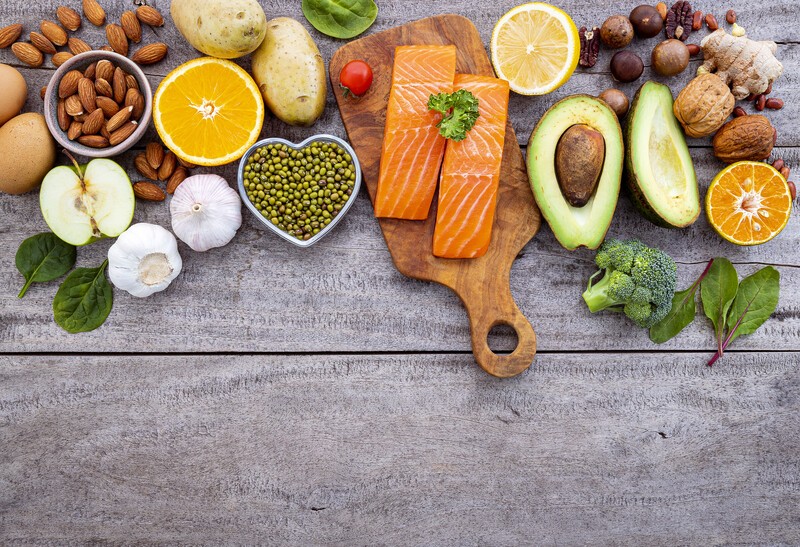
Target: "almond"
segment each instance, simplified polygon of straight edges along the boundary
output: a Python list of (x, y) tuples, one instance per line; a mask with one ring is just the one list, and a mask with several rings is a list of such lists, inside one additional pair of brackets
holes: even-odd
[(97, 62), (96, 67), (96, 78), (104, 79), (109, 82), (111, 82), (114, 74), (115, 69), (111, 62), (104, 59)]
[(197, 166), (179, 157), (178, 156), (178, 161), (180, 165), (184, 167), (188, 170), (196, 168)]
[(67, 114), (74, 117), (84, 113), (83, 107), (79, 97), (76, 93), (66, 98), (65, 103), (65, 107)]
[(95, 108), (93, 112), (89, 114), (83, 123), (83, 127), (82, 130), (84, 134), (95, 134), (99, 132), (105, 121), (103, 113), (101, 109)]
[(108, 139), (102, 136), (98, 135), (83, 135), (77, 139), (79, 143), (92, 148), (104, 148), (108, 147), (109, 143)]
[(128, 39), (136, 43), (141, 42), (142, 32), (140, 22), (134, 13), (130, 10), (123, 12), (120, 18), (120, 24), (124, 32)]
[(56, 53), (57, 50), (53, 44), (48, 38), (41, 34), (34, 31), (32, 31), (29, 36), (31, 43), (44, 54), (48, 54), (52, 55)]
[(125, 99), (127, 88), (125, 80), (125, 72), (121, 68), (117, 67), (114, 70), (113, 77), (111, 81), (113, 92), (113, 98), (116, 102), (121, 104)]
[(46, 95), (47, 87), (48, 86), (44, 86), (40, 88), (40, 96), (42, 100), (44, 100)]
[(73, 120), (76, 121), (83, 123), (86, 119), (89, 116), (84, 112), (82, 113), (77, 115), (73, 117)]
[(178, 166), (175, 170), (171, 177), (167, 180), (166, 192), (172, 195), (177, 188), (189, 175), (187, 169), (182, 166)]
[(22, 24), (14, 24), (6, 26), (0, 29), (0, 48), (5, 48), (11, 46), (21, 35), (23, 28)]
[(93, 50), (90, 45), (81, 39), (74, 37), (70, 37), (68, 40), (68, 46), (71, 52), (75, 55), (86, 52)]
[(58, 24), (52, 21), (44, 20), (40, 24), (40, 29), (43, 35), (47, 37), (52, 43), (59, 46), (63, 46), (67, 44), (68, 38), (66, 31)]
[(97, 94), (107, 97), (113, 97), (113, 91), (111, 85), (104, 79), (99, 78), (95, 80), (95, 89)]
[(83, 77), (78, 84), (78, 95), (84, 110), (87, 113), (92, 113), (96, 108), (96, 101), (97, 97), (94, 84), (90, 79)]
[(78, 138), (82, 135), (82, 126), (83, 124), (77, 121), (72, 121), (67, 131), (67, 136), (69, 140), (74, 140)]
[(115, 146), (122, 143), (130, 137), (134, 132), (138, 126), (137, 122), (133, 121), (124, 123), (124, 125), (115, 131), (111, 131), (109, 130), (111, 134), (109, 140), (111, 146)]
[(101, 128), (100, 132), (101, 136), (102, 136), (108, 140), (111, 136), (108, 130), (107, 129), (107, 123), (104, 123)]
[(173, 174), (176, 168), (177, 164), (177, 159), (175, 155), (171, 151), (166, 153), (162, 163), (158, 170), (158, 179), (162, 181), (168, 180)]
[(135, 89), (128, 89), (125, 98), (125, 106), (133, 106), (132, 117), (135, 119), (140, 119), (144, 112), (145, 102), (141, 93)]
[(65, 6), (61, 6), (57, 8), (56, 15), (61, 24), (67, 29), (71, 31), (75, 31), (81, 26), (81, 18), (77, 11)]
[(84, 71), (83, 75), (87, 78), (92, 79), (94, 80), (96, 76), (96, 71), (97, 63), (95, 62), (96, 63), (91, 63)]
[(52, 56), (51, 61), (54, 66), (58, 67), (68, 60), (74, 56), (69, 52), (58, 52)]
[(125, 79), (126, 85), (128, 89), (135, 89), (138, 91), (140, 90), (139, 85), (136, 79), (133, 75), (129, 74), (126, 74)]
[(153, 201), (164, 201), (166, 197), (163, 191), (154, 183), (147, 181), (141, 181), (133, 184), (133, 190), (136, 197), (144, 200)]
[(63, 76), (59, 84), (58, 93), (60, 98), (66, 98), (76, 93), (78, 88), (78, 82), (83, 78), (83, 74), (77, 70), (71, 70)]
[(130, 120), (133, 109), (132, 105), (120, 110), (109, 119), (106, 125), (106, 129), (112, 134)]
[(148, 5), (142, 5), (137, 8), (136, 15), (141, 22), (150, 26), (158, 27), (164, 25), (164, 18), (158, 10)]
[(128, 39), (122, 27), (113, 23), (106, 26), (106, 36), (109, 44), (115, 52), (123, 56), (127, 56), (129, 47)]
[(163, 147), (158, 142), (152, 142), (147, 144), (145, 151), (145, 155), (149, 165), (156, 170), (160, 167), (164, 159), (165, 153)]
[(137, 171), (144, 177), (155, 181), (158, 177), (157, 172), (149, 163), (146, 157), (146, 153), (141, 153), (136, 156), (134, 161), (134, 165)]
[(66, 112), (65, 99), (59, 99), (57, 103), (57, 120), (59, 126), (62, 131), (66, 131), (69, 127), (71, 121), (70, 117)]
[(147, 65), (156, 63), (164, 59), (167, 53), (168, 49), (167, 45), (163, 43), (152, 43), (144, 46), (137, 51), (135, 53), (132, 58), (133, 61), (141, 65)]
[(112, 47), (108, 45), (104, 45), (97, 49), (100, 51), (114, 52), (112, 51), (114, 51)]
[(106, 15), (104, 10), (96, 0), (83, 0), (82, 5), (84, 14), (89, 21), (96, 26), (101, 26), (105, 23)]
[(119, 112), (120, 108), (117, 102), (116, 102), (111, 98), (103, 96), (98, 96), (96, 100), (96, 106), (102, 110), (106, 118), (111, 118)]
[(41, 51), (31, 44), (26, 42), (17, 42), (11, 45), (13, 54), (22, 62), (34, 68), (41, 66), (43, 63), (44, 59)]

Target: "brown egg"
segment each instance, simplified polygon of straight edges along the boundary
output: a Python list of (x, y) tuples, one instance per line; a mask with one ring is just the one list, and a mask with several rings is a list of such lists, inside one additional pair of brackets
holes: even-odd
[(0, 128), (0, 192), (11, 194), (22, 194), (37, 187), (54, 164), (56, 155), (55, 143), (49, 131), (43, 116), (37, 113), (25, 113), (13, 118)]
[(0, 126), (18, 114), (24, 105), (27, 97), (27, 85), (25, 79), (19, 71), (8, 65), (0, 64)]

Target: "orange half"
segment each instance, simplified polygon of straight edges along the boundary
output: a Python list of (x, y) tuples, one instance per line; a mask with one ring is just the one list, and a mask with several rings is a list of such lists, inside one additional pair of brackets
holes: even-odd
[(792, 201), (789, 186), (781, 174), (768, 163), (744, 161), (730, 165), (720, 172), (712, 182), (706, 195), (706, 212), (710, 223), (723, 238), (738, 245), (755, 245), (767, 242), (779, 234), (787, 224), (792, 208)]
[(153, 104), (153, 120), (157, 131), (165, 145), (183, 160), (199, 165), (212, 166), (227, 164), (240, 158), (259, 137), (264, 119), (264, 105), (257, 85), (246, 71), (231, 61), (203, 56), (180, 65), (166, 76), (155, 93)]

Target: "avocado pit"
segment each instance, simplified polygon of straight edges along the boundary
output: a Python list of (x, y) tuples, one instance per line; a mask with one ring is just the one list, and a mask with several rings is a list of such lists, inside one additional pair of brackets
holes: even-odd
[(605, 140), (602, 133), (585, 124), (576, 124), (567, 129), (560, 138), (555, 152), (555, 167), (558, 183), (564, 197), (572, 207), (584, 207), (595, 192), (602, 173), (605, 156)]

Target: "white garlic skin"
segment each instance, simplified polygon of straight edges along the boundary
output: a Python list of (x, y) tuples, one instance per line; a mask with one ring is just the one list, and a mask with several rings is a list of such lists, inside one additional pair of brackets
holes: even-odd
[(195, 251), (203, 252), (213, 248), (224, 246), (231, 241), (242, 224), (241, 203), (238, 193), (230, 187), (225, 179), (217, 175), (209, 174), (191, 176), (180, 184), (173, 195), (170, 205), (173, 230), (177, 237)]
[(119, 236), (108, 252), (108, 272), (111, 282), (117, 287), (137, 297), (146, 297), (163, 290), (180, 274), (182, 267), (182, 260), (178, 251), (176, 238), (167, 230), (160, 226), (147, 223), (139, 223), (131, 226)]

